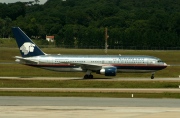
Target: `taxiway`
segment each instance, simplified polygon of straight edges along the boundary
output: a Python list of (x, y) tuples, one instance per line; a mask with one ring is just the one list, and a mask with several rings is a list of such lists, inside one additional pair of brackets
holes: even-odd
[[(66, 118), (92, 118), (96, 117), (101, 118), (120, 118), (118, 117), (125, 118), (129, 117), (138, 118), (146, 118), (159, 117), (168, 118), (173, 116), (173, 118), (179, 118), (180, 114), (180, 99), (150, 99), (128, 98), (104, 98), (82, 97), (27, 97), (5, 96), (0, 96), (0, 118), (19, 118), (30, 117), (37, 118), (41, 117), (46, 118), (57, 118), (61, 117)], [(52, 91), (61, 92), (119, 92), (138, 92), (143, 93), (141, 92), (158, 93), (167, 92), (180, 93), (180, 89), (178, 87), (175, 89), (113, 89), (105, 88), (101, 89), (93, 88), (0, 88), (0, 91), (24, 91), (28, 92), (35, 91), (43, 91), (54, 92)], [(113, 78), (111, 79), (94, 79), (94, 81), (175, 81), (179, 82), (180, 78), (157, 78), (153, 80), (145, 78)], [(29, 80), (77, 80), (82, 78), (75, 77), (70, 78), (48, 77), (0, 77), (0, 79), (6, 79)]]
[(89, 93), (87, 92), (92, 93), (180, 93), (180, 88), (0, 88), (0, 91), (13, 92), (13, 91), (16, 92), (74, 92), (78, 93), (82, 92)]

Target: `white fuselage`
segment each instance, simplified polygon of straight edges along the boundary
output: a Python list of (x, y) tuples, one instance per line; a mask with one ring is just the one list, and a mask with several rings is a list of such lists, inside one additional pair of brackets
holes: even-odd
[(29, 60), (34, 62), (36, 63), (30, 63), (27, 61), (21, 62), (27, 65), (38, 67), (50, 70), (59, 71), (65, 72), (65, 71), (69, 72), (70, 71), (85, 71), (90, 70), (94, 72), (95, 72), (102, 69), (102, 68), (111, 67), (115, 67), (117, 68), (117, 72), (154, 72), (163, 69), (167, 67), (167, 64), (163, 62), (158, 58), (150, 56), (126, 56), (108, 55), (41, 55), (43, 56), (39, 56), (24, 58), (27, 60)]

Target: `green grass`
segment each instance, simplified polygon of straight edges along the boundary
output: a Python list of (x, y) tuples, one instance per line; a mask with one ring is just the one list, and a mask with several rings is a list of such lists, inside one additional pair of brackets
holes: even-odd
[(5, 80), (1, 79), (0, 82), (0, 88), (178, 88), (180, 84), (180, 81), (117, 81), (111, 80), (105, 81), (97, 80), (99, 81), (93, 80)]
[(11, 39), (5, 38), (7, 39), (0, 38), (0, 47), (17, 47), (17, 45), (15, 39)]
[[(95, 92), (91, 93), (80, 93), (72, 92), (74, 93), (70, 92), (0, 92), (0, 96), (44, 96), (49, 97), (47, 96), (54, 97), (106, 97), (111, 98), (109, 97), (114, 98), (131, 98), (132, 93), (100, 93), (102, 92), (93, 93)], [(136, 98), (178, 98), (178, 99), (180, 98), (180, 94), (178, 93), (133, 93), (135, 99)]]

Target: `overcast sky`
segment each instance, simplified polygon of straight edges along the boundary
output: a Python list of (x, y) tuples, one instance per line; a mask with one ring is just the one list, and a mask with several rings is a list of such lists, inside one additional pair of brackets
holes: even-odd
[[(35, 0), (0, 0), (1, 3), (14, 3), (18, 1), (24, 2), (33, 1)], [(40, 2), (40, 4), (44, 4), (47, 0), (39, 0)]]

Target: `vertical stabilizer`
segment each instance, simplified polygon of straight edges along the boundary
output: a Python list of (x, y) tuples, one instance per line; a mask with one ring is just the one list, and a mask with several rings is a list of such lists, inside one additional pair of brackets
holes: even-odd
[(34, 56), (45, 55), (43, 51), (27, 36), (19, 27), (13, 27), (12, 30), (18, 46), (21, 54), (23, 58), (24, 57), (30, 57)]

